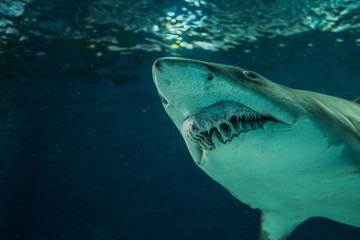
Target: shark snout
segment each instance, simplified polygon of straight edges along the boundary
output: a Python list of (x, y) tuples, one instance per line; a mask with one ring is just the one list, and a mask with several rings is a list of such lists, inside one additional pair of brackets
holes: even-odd
[(187, 113), (216, 103), (217, 101), (230, 100), (231, 92), (236, 92), (235, 88), (229, 82), (231, 79), (231, 68), (221, 65), (196, 60), (173, 57), (164, 57), (156, 60), (153, 65), (152, 70), (153, 79), (164, 106), (168, 108), (174, 106), (180, 111)]
[(164, 69), (168, 69), (167, 67), (171, 65), (172, 61), (170, 58), (158, 58), (154, 63), (152, 69), (152, 73), (153, 79), (158, 89), (160, 84), (161, 86), (164, 82), (166, 85), (170, 85), (170, 80), (172, 72), (171, 68), (165, 72), (164, 73)]
[(170, 85), (172, 84), (183, 88), (192, 87), (202, 87), (205, 82), (213, 79), (213, 72), (209, 67), (207, 63), (195, 60), (173, 57), (164, 57), (156, 60), (153, 65), (152, 69), (152, 73), (155, 83), (158, 87), (162, 84)]
[(163, 71), (167, 69), (166, 67), (168, 64), (168, 58), (158, 58), (154, 63), (152, 67), (152, 74), (153, 80), (156, 86), (161, 100), (164, 106), (168, 106), (169, 104), (169, 100), (168, 102), (169, 97), (171, 99), (174, 94), (174, 90), (170, 88), (171, 83), (170, 79), (174, 77), (171, 77), (171, 71), (167, 73)]
[(179, 62), (179, 58), (168, 57), (164, 57), (156, 60), (153, 65), (153, 73), (162, 73), (164, 68), (165, 67), (169, 67), (176, 66), (176, 63)]
[(207, 63), (195, 60), (172, 57), (166, 57), (164, 58), (160, 58), (155, 61), (152, 68), (153, 79), (163, 104), (165, 108), (170, 109), (176, 108), (180, 112), (186, 112), (185, 115), (194, 110), (214, 103), (215, 99), (209, 98), (209, 95), (214, 94), (210, 90), (212, 82), (214, 78), (214, 73)]
[(180, 58), (170, 57), (163, 57), (165, 58), (160, 58), (155, 61), (152, 68), (152, 73), (154, 82), (158, 89), (162, 94), (164, 96), (171, 98), (175, 97), (176, 95), (189, 93), (189, 90), (196, 88), (201, 88), (200, 81), (198, 80), (200, 75), (206, 76), (207, 69), (200, 62), (192, 60)]

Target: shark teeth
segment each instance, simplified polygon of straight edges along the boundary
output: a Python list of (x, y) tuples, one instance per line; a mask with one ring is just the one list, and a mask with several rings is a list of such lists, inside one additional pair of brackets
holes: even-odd
[(204, 108), (192, 115), (186, 118), (183, 124), (183, 128), (187, 136), (199, 144), (200, 148), (204, 150), (210, 150), (215, 149), (215, 145), (212, 139), (214, 135), (223, 144), (230, 141), (235, 137), (242, 133), (261, 128), (262, 129), (265, 122), (270, 120), (274, 121), (274, 119), (264, 116), (239, 103), (231, 102), (221, 102), (212, 106)]

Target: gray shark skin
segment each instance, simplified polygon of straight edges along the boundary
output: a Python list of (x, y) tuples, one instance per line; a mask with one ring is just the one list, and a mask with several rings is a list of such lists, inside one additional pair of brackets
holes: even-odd
[(262, 211), (260, 240), (285, 240), (299, 224), (311, 217), (323, 217), (360, 228), (360, 99), (354, 102), (314, 92), (292, 89), (272, 82), (257, 73), (243, 68), (180, 58), (160, 58), (154, 63), (152, 72), (154, 80), (164, 108), (182, 135), (190, 153), (196, 164), (212, 178), (223, 186), (238, 200)]

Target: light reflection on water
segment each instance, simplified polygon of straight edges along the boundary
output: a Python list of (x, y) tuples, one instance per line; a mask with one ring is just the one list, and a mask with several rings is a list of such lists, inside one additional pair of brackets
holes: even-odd
[(360, 13), (360, 2), (355, 0), (307, 1), (286, 0), (270, 1), (258, 1), (187, 0), (139, 1), (125, 0), (120, 2), (116, 0), (99, 0), (78, 2), (63, 6), (62, 13), (57, 16), (59, 6), (54, 6), (43, 0), (4, 0), (0, 5), (0, 40), (3, 45), (16, 41), (25, 41), (32, 36), (40, 36), (48, 39), (59, 38), (88, 39), (88, 49), (103, 49), (96, 52), (96, 56), (103, 56), (104, 47), (109, 51), (114, 51), (124, 54), (130, 54), (135, 51), (159, 52), (164, 51), (176, 52), (182, 49), (189, 50), (196, 48), (211, 51), (229, 50), (246, 42), (252, 42), (262, 38), (271, 38), (299, 34), (313, 30), (336, 32), (351, 30), (354, 35), (360, 32), (360, 24), (356, 18)]

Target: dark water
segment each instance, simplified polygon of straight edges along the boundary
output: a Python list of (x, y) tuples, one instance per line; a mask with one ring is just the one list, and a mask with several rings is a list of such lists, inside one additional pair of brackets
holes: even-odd
[[(179, 56), (242, 66), (260, 73), (274, 81), (291, 87), (312, 90), (348, 99), (352, 99), (360, 95), (360, 56), (359, 21), (360, 4), (355, 1), (262, 1), (136, 1), (117, 1), (105, 0), (89, 1), (1, 0), (0, 5), (0, 182), (0, 239), (48, 240), (177, 239), (258, 239), (259, 212), (240, 203), (198, 168), (193, 162), (179, 133), (163, 110), (151, 77), (151, 65), (156, 58), (163, 56)], [(306, 222), (295, 231), (289, 240), (349, 240), (360, 239), (360, 229), (318, 218)]]

